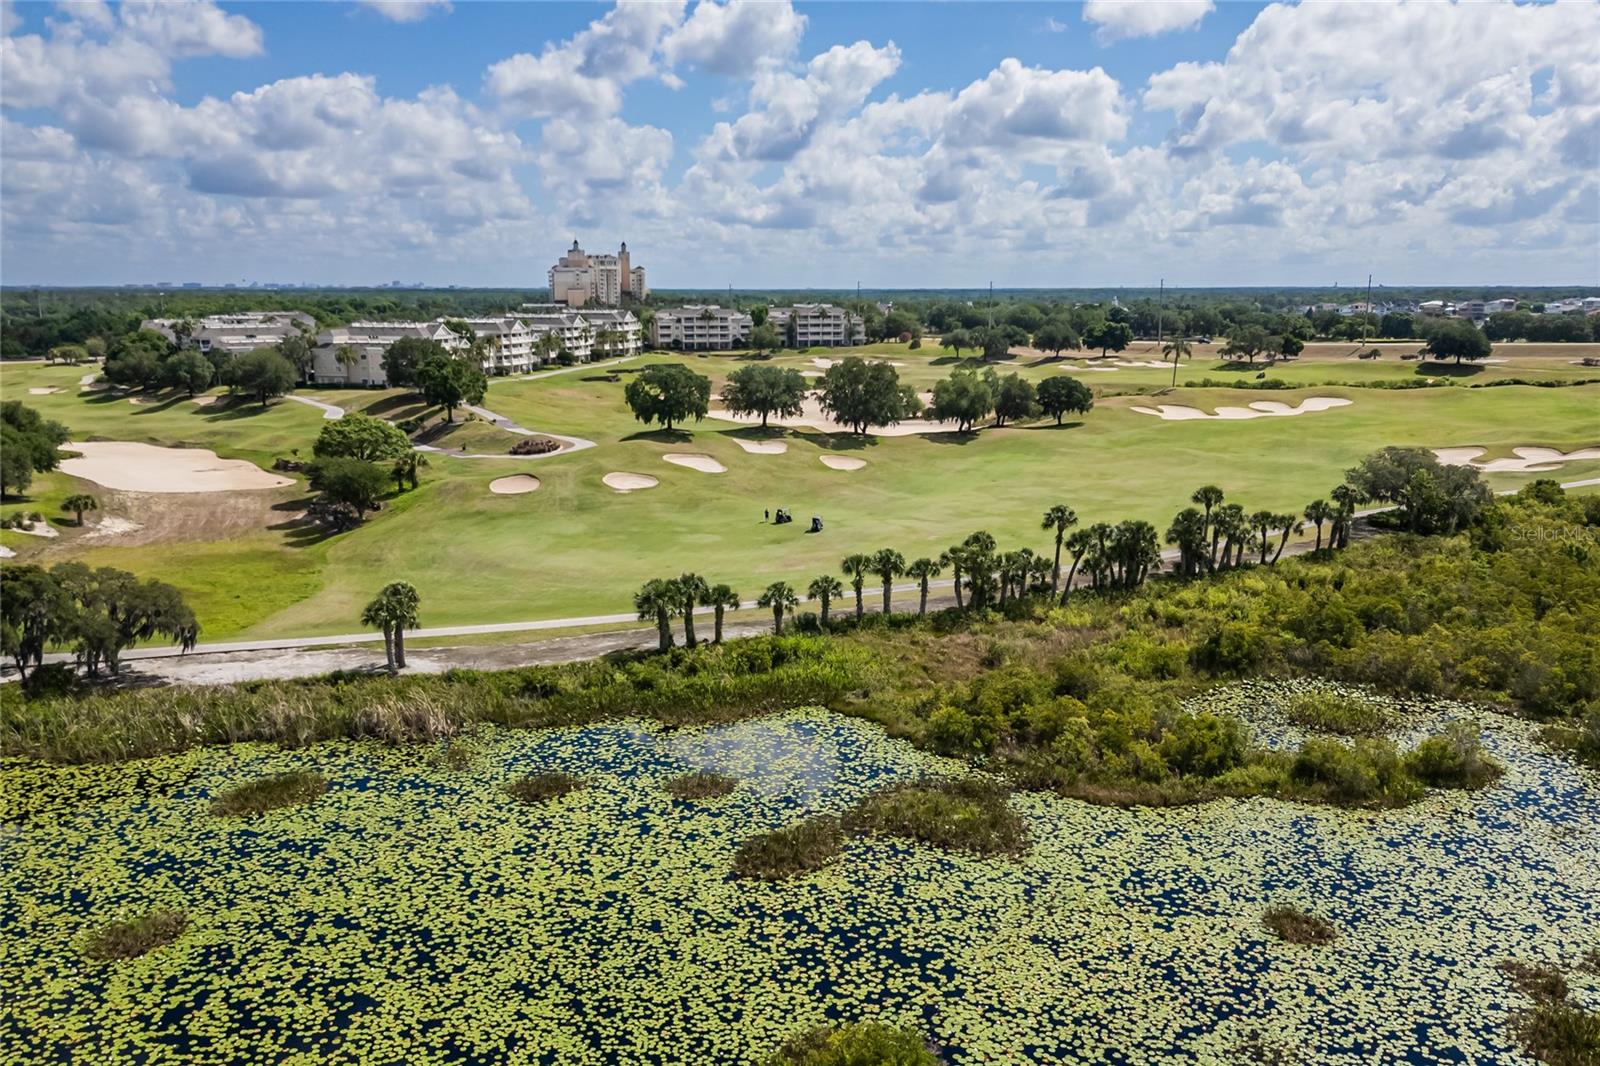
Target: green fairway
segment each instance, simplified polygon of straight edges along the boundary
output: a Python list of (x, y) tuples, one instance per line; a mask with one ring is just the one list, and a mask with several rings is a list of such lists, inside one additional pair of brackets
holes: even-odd
[[(399, 496), (358, 530), (309, 542), (277, 529), (164, 550), (160, 543), (120, 548), (115, 537), (87, 540), (68, 528), (53, 542), (6, 532), (4, 544), (43, 562), (76, 557), (170, 580), (187, 592), (210, 638), (340, 633), (356, 628), (361, 606), (383, 582), (403, 577), (418, 585), (427, 627), (625, 612), (642, 580), (692, 570), (731, 584), (748, 598), (780, 577), (800, 586), (848, 553), (893, 545), (909, 559), (941, 550), (977, 528), (989, 529), (1004, 545), (1047, 547), (1038, 517), (1053, 502), (1070, 503), (1084, 522), (1145, 517), (1162, 530), (1198, 484), (1217, 483), (1249, 509), (1297, 510), (1333, 487), (1362, 456), (1383, 445), (1482, 446), (1492, 458), (1523, 444), (1570, 449), (1600, 444), (1600, 386), (1390, 389), (1310, 384), (1409, 380), (1418, 376), (1416, 363), (1350, 358), (1354, 345), (1330, 345), (1268, 375), (1307, 386), (1288, 390), (1176, 389), (1151, 397), (1171, 380), (1171, 369), (1136, 366), (1091, 372), (1085, 362), (1019, 357), (1011, 366), (1034, 380), (1065, 371), (1078, 374), (1101, 395), (1094, 411), (1059, 428), (1045, 422), (978, 433), (864, 438), (809, 430), (769, 432), (710, 419), (670, 435), (634, 421), (622, 398), (628, 375), (613, 383), (590, 370), (492, 382), (485, 406), (525, 427), (594, 440), (596, 447), (538, 459), (469, 459), (434, 454), (418, 491)], [(76, 389), (83, 368), (5, 367), (5, 390), (67, 424), (75, 436), (201, 446), (264, 465), (296, 449), (306, 457), (323, 421), (321, 411), (295, 402), (207, 409), (182, 398), (159, 397), (144, 405)], [(1162, 402), (1212, 410), (1266, 400), (1295, 405), (1308, 396), (1346, 397), (1352, 405), (1306, 415), (1234, 421), (1166, 421), (1129, 410)], [(1600, 375), (1571, 363), (1594, 346), (1506, 346), (1508, 363), (1485, 366), (1456, 381)], [(898, 344), (871, 346), (871, 353), (903, 364), (901, 378), (923, 391), (949, 372), (955, 358), (933, 345), (914, 351)], [(303, 395), (397, 419), (421, 412), (416, 399), (394, 391), (309, 389)], [(642, 356), (614, 370), (672, 358), (720, 381), (744, 362), (739, 356)], [(1213, 357), (1182, 365), (1179, 381), (1209, 377), (1250, 381), (1265, 368), (1225, 371)], [(542, 487), (526, 495), (493, 495), (492, 479), (522, 470), (537, 475)], [(660, 479), (656, 488), (621, 494), (601, 484), (607, 472), (632, 472)], [(511, 436), (480, 421), (453, 431), (472, 451)], [(728, 470), (712, 475), (663, 461), (668, 452), (711, 456)], [(35, 486), (48, 506), (85, 484), (57, 474)], [(1570, 462), (1551, 475), (1565, 480), (1600, 476), (1600, 461)], [(819, 372), (813, 361), (840, 353), (782, 353), (773, 363)], [(738, 438), (785, 440), (786, 454), (749, 454)], [(859, 471), (830, 470), (819, 459), (832, 452), (865, 461)], [(796, 515), (793, 525), (766, 525), (762, 512), (782, 507)], [(1495, 487), (1513, 487), (1540, 475), (1493, 475)], [(1138, 345), (1122, 361), (1157, 359), (1152, 345)], [(273, 491), (285, 501), (305, 497), (299, 486)], [(814, 513), (827, 523), (819, 536), (805, 532)], [(51, 385), (67, 391), (33, 397), (26, 389)]]

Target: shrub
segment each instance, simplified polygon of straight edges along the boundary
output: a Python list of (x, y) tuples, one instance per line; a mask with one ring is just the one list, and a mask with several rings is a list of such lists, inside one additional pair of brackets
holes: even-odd
[(113, 922), (91, 934), (85, 946), (86, 953), (93, 959), (104, 961), (132, 959), (175, 941), (187, 927), (187, 917), (180, 912), (166, 909), (154, 909), (132, 919)]
[(1421, 791), (1420, 785), (1404, 773), (1399, 756), (1391, 742), (1375, 739), (1363, 739), (1350, 746), (1324, 737), (1306, 740), (1297, 752), (1291, 770), (1291, 778), (1303, 798), (1320, 799), (1343, 805), (1385, 804), (1398, 805), (1414, 800)]
[(816, 816), (791, 826), (752, 836), (743, 841), (735, 853), (732, 870), (739, 876), (769, 881), (786, 879), (816, 870), (836, 859), (842, 850), (843, 838), (838, 818), (830, 816)]
[(1305, 945), (1325, 945), (1337, 938), (1337, 929), (1327, 920), (1287, 904), (1270, 906), (1263, 915), (1263, 924), (1280, 939), (1290, 943)]
[(1442, 788), (1477, 788), (1498, 778), (1504, 769), (1482, 751), (1478, 726), (1474, 723), (1455, 722), (1449, 725), (1444, 733), (1427, 738), (1405, 757), (1405, 767), (1417, 779), (1430, 786)]
[(1388, 715), (1382, 705), (1375, 701), (1357, 696), (1327, 691), (1312, 691), (1295, 694), (1287, 703), (1283, 713), (1292, 722), (1305, 728), (1347, 736), (1370, 736), (1384, 733), (1391, 725)]
[(979, 779), (948, 779), (885, 786), (862, 800), (845, 816), (844, 825), (851, 833), (903, 837), (942, 848), (969, 851), (980, 855), (1021, 853), (1028, 845), (1026, 829), (1020, 817), (1009, 808), (1009, 791), (997, 784)]
[(504, 789), (514, 800), (524, 804), (534, 804), (546, 802), (566, 795), (571, 792), (585, 787), (582, 779), (560, 772), (545, 772), (512, 780), (505, 785)]
[(41, 699), (66, 696), (74, 692), (77, 687), (77, 682), (72, 665), (64, 663), (45, 663), (35, 667), (21, 684), (21, 690), (28, 699)]
[(1159, 750), (1164, 761), (1180, 774), (1213, 777), (1231, 770), (1245, 761), (1248, 743), (1245, 727), (1239, 719), (1203, 712), (1198, 714), (1181, 714), (1174, 719), (1162, 739)]
[(681, 775), (670, 780), (665, 787), (666, 791), (675, 798), (681, 800), (701, 800), (721, 797), (731, 793), (737, 786), (737, 779), (726, 775), (701, 771)]
[(1533, 1057), (1552, 1066), (1593, 1066), (1600, 1061), (1600, 1015), (1563, 1003), (1544, 1003), (1514, 1020), (1513, 1027), (1525, 1050)]
[(862, 1022), (846, 1025), (817, 1027), (790, 1038), (769, 1060), (769, 1066), (940, 1066), (942, 1058), (930, 1049), (920, 1034), (909, 1028), (895, 1028), (879, 1023)]
[(1272, 642), (1259, 626), (1250, 623), (1232, 621), (1225, 622), (1211, 630), (1191, 651), (1191, 661), (1197, 669), (1213, 675), (1239, 675), (1247, 673), (1270, 656)]
[(297, 771), (267, 776), (236, 786), (213, 798), (211, 802), (212, 813), (222, 817), (256, 817), (276, 809), (307, 804), (323, 795), (327, 786), (326, 780), (319, 774), (307, 771)]
[(1559, 969), (1551, 965), (1540, 963), (1529, 963), (1507, 959), (1497, 964), (1497, 968), (1506, 975), (1510, 983), (1517, 991), (1534, 1000), (1559, 1002), (1566, 999), (1569, 990), (1567, 981)]

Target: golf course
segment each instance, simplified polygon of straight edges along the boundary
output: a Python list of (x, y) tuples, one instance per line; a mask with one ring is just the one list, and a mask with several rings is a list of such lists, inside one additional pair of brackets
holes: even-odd
[[(1213, 483), (1247, 506), (1296, 513), (1371, 451), (1391, 444), (1455, 450), (1478, 466), (1541, 447), (1532, 469), (1486, 471), (1491, 486), (1510, 490), (1541, 476), (1569, 482), (1600, 477), (1600, 369), (1581, 365), (1600, 345), (1502, 344), (1478, 366), (1403, 359), (1416, 343), (1380, 344), (1380, 357), (1357, 359), (1355, 343), (1312, 343), (1298, 359), (1274, 364), (1225, 362), (1205, 344), (1174, 370), (1152, 342), (1137, 342), (1118, 354), (1017, 352), (991, 365), (931, 344), (880, 343), (849, 349), (713, 354), (654, 353), (492, 381), (478, 415), (457, 409), (454, 423), (429, 432), (418, 489), (394, 494), (357, 527), (332, 535), (301, 521), (310, 492), (301, 473), (273, 471), (275, 459), (308, 459), (318, 433), (338, 411), (359, 411), (396, 421), (427, 413), (421, 397), (400, 391), (305, 386), (267, 405), (212, 393), (127, 392), (95, 383), (95, 367), (10, 363), (3, 368), (4, 394), (67, 426), (74, 443), (154, 445), (68, 461), (0, 510), (44, 513), (47, 530), (0, 532), (0, 543), (18, 561), (80, 561), (160, 578), (180, 588), (208, 640), (308, 636), (357, 630), (362, 606), (385, 581), (408, 580), (420, 594), (425, 626), (565, 618), (628, 611), (633, 591), (649, 578), (694, 570), (750, 596), (779, 578), (800, 586), (850, 553), (892, 547), (911, 557), (934, 554), (980, 527), (1007, 543), (1046, 547), (1039, 516), (1054, 503), (1070, 504), (1085, 523), (1142, 518), (1162, 529), (1199, 484)], [(757, 361), (799, 370), (815, 382), (832, 361), (854, 354), (887, 361), (922, 398), (956, 367), (985, 365), (1035, 381), (1073, 374), (1096, 394), (1089, 412), (958, 434), (953, 424), (915, 422), (857, 435), (811, 415), (767, 428), (721, 413), (720, 390), (729, 373)], [(623, 396), (630, 372), (658, 362), (679, 362), (712, 380), (711, 416), (667, 430), (636, 422)], [(174, 463), (159, 449), (201, 449), (260, 468), (244, 488), (214, 464)], [(517, 440), (550, 434), (559, 450), (526, 457), (506, 454)], [(80, 527), (60, 503), (84, 492), (100, 504)], [(798, 520), (779, 526), (763, 519), (781, 507)], [(809, 533), (811, 515), (824, 519), (823, 532)]]

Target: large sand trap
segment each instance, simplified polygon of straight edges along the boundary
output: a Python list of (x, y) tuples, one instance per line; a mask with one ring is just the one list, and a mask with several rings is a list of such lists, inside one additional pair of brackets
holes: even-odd
[(844, 471), (851, 471), (861, 469), (866, 465), (866, 461), (858, 458), (829, 454), (819, 456), (820, 461), (826, 466), (832, 469)]
[(652, 476), (625, 472), (612, 472), (605, 475), (602, 479), (603, 483), (619, 493), (625, 493), (653, 488), (659, 484), (658, 479)]
[[(826, 357), (813, 357), (811, 360), (812, 365), (826, 370), (842, 361)], [(902, 367), (907, 364), (897, 361), (868, 358), (867, 362), (884, 362), (893, 367)]]
[(718, 474), (726, 472), (727, 468), (711, 456), (704, 454), (669, 453), (662, 456), (666, 462), (707, 473)]
[(55, 394), (63, 391), (63, 388), (51, 386), (49, 387), (30, 387), (28, 390), (29, 394), (34, 396)]
[(69, 442), (62, 447), (82, 455), (63, 460), (59, 467), (67, 474), (94, 482), (108, 488), (151, 493), (188, 493), (270, 489), (292, 484), (292, 479), (269, 473), (245, 460), (222, 459), (210, 450), (194, 448), (167, 448), (132, 442)]
[(1580, 449), (1569, 453), (1546, 447), (1524, 446), (1511, 449), (1516, 458), (1504, 458), (1481, 462), (1475, 460), (1488, 449), (1478, 447), (1434, 448), (1434, 453), (1443, 465), (1470, 465), (1484, 472), (1544, 472), (1558, 470), (1564, 462), (1600, 459), (1600, 447)]
[(1159, 405), (1155, 408), (1132, 406), (1131, 410), (1143, 414), (1158, 416), (1164, 420), (1246, 420), (1264, 417), (1292, 416), (1350, 405), (1352, 400), (1334, 397), (1309, 397), (1294, 407), (1278, 401), (1255, 401), (1244, 407), (1222, 406), (1212, 415), (1196, 408), (1180, 405)]
[(786, 453), (788, 446), (787, 442), (779, 440), (775, 441), (751, 441), (738, 438), (734, 438), (735, 442), (748, 453), (757, 454), (782, 454)]
[[(769, 418), (769, 424), (789, 428), (811, 428), (830, 433), (851, 433), (851, 427), (832, 420), (822, 408), (819, 400), (813, 395), (804, 399), (802, 414), (796, 418), (778, 417)], [(905, 436), (950, 431), (950, 424), (923, 419), (910, 419), (893, 426), (872, 427), (868, 432), (873, 435), (884, 437)], [(737, 415), (724, 409), (711, 409), (707, 417), (748, 425), (760, 425), (760, 415)]]
[(542, 482), (536, 477), (529, 474), (516, 474), (495, 479), (490, 483), (489, 488), (492, 493), (509, 495), (530, 493), (540, 488)]
[(1116, 367), (1131, 368), (1142, 368), (1171, 369), (1171, 362), (1149, 360), (1127, 361), (1118, 359), (1115, 363)]
[(209, 406), (215, 404), (220, 398), (215, 395), (202, 395), (192, 398), (192, 402), (198, 406)]

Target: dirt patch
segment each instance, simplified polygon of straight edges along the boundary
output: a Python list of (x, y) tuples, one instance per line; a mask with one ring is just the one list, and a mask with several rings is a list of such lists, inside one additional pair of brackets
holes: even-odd
[(735, 437), (735, 442), (745, 451), (752, 454), (784, 454), (789, 449), (786, 441), (749, 441)]
[(122, 536), (138, 532), (143, 526), (126, 518), (112, 516), (103, 518), (84, 534), (84, 539), (95, 539)]
[(68, 443), (64, 447), (81, 455), (61, 462), (62, 472), (109, 488), (152, 493), (204, 493), (279, 488), (293, 483), (290, 479), (271, 474), (244, 460), (221, 459), (211, 450), (194, 448), (166, 448), (141, 443), (113, 442)]
[(717, 474), (724, 473), (728, 470), (723, 464), (709, 455), (702, 454), (670, 453), (662, 456), (663, 460), (669, 463), (685, 467), (706, 473)]
[(603, 483), (608, 487), (619, 493), (626, 493), (654, 488), (659, 484), (659, 480), (653, 476), (627, 472), (612, 472), (605, 475), (602, 479)]
[(496, 479), (489, 484), (490, 493), (505, 495), (525, 494), (538, 490), (542, 484), (537, 477), (527, 474), (516, 474)]
[(867, 465), (865, 460), (853, 457), (829, 454), (819, 456), (820, 461), (829, 468), (842, 471), (851, 471), (858, 470)]

